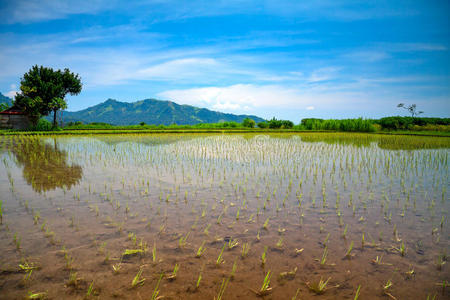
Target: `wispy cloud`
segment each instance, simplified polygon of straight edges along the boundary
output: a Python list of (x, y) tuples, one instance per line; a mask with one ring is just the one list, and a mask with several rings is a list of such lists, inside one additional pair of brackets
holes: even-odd
[(338, 76), (337, 71), (338, 73), (339, 68), (333, 67), (324, 67), (326, 68), (321, 68), (313, 71), (309, 77), (308, 80), (309, 82), (313, 83), (330, 80), (337, 77)]
[(309, 107), (323, 107), (329, 105), (337, 106), (349, 101), (358, 99), (356, 93), (352, 94), (344, 91), (338, 92), (317, 89), (313, 87), (302, 86), (299, 88), (274, 85), (237, 84), (223, 87), (210, 87), (175, 90), (170, 90), (159, 93), (157, 96), (185, 104), (209, 107), (210, 108), (220, 108), (228, 110), (236, 110), (246, 106), (251, 111), (257, 108), (282, 108), (303, 109)]
[(0, 23), (3, 29), (0, 34), (0, 66), (0, 89), (11, 94), (18, 89), (9, 87), (11, 83), (19, 83), (20, 77), (34, 64), (58, 68), (69, 68), (82, 76), (83, 93), (76, 98), (85, 103), (75, 108), (83, 108), (97, 103), (109, 97), (134, 100), (157, 96), (218, 110), (238, 112), (257, 112), (270, 118), (277, 110), (283, 115), (295, 110), (318, 114), (325, 110), (347, 112), (373, 111), (382, 110), (381, 102), (390, 107), (398, 101), (424, 103), (433, 103), (436, 115), (448, 110), (450, 101), (449, 72), (449, 38), (447, 4), (412, 3), (407, 0), (393, 1), (355, 1), (329, 0), (308, 2), (281, 0), (244, 0), (210, 1), (152, 0), (144, 1), (95, 0), (85, 1), (18, 0), (0, 2)]
[(117, 1), (111, 0), (107, 1), (103, 0), (91, 0), (87, 1), (73, 0), (58, 1), (48, 0), (16, 0), (8, 3), (3, 6), (0, 11), (0, 16), (2, 16), (2, 23), (31, 23), (35, 22), (53, 20), (66, 18), (70, 15), (83, 14), (94, 14), (112, 7)]

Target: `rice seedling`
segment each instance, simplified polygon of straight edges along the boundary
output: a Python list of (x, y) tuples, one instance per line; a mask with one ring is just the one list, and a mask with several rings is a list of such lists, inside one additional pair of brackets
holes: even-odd
[(373, 258), (371, 262), (376, 265), (386, 265), (391, 266), (392, 264), (387, 263), (383, 263), (382, 261), (383, 255), (379, 256), (381, 257), (377, 256), (376, 257), (374, 260)]
[(297, 298), (300, 292), (300, 288), (299, 287), (296, 291), (295, 295), (290, 299), (292, 300), (297, 300)]
[(325, 246), (322, 257), (321, 258), (319, 261), (321, 266), (322, 266), (326, 265), (328, 253), (328, 248), (329, 247)]
[(48, 299), (48, 293), (46, 292), (36, 292), (38, 293), (33, 292), (29, 291), (31, 292), (28, 292), (27, 299), (34, 300), (43, 300)]
[(330, 233), (328, 233), (325, 239), (322, 244), (325, 248), (326, 247), (328, 243), (330, 235)]
[(295, 278), (296, 274), (298, 268), (296, 267), (291, 271), (283, 272), (279, 274), (279, 280), (289, 279), (290, 280)]
[(410, 270), (406, 272), (405, 273), (407, 279), (413, 278), (414, 277), (416, 273), (414, 269), (410, 266)]
[(384, 294), (391, 298), (391, 299), (396, 300), (396, 296), (395, 298), (390, 292), (390, 289), (393, 285), (392, 281), (389, 279), (383, 286), (383, 290)]
[(134, 256), (138, 254), (140, 255), (144, 255), (145, 253), (146, 252), (142, 249), (125, 249), (121, 256), (123, 257), (121, 258), (126, 258), (132, 256)]
[(189, 238), (190, 232), (189, 232), (184, 236), (180, 237), (179, 242), (179, 248), (181, 249), (185, 248), (186, 244), (187, 246), (187, 241), (186, 243), (188, 236)]
[(346, 239), (348, 228), (348, 224), (346, 224), (346, 225), (343, 232), (342, 236), (345, 240)]
[(283, 247), (283, 237), (280, 237), (278, 241), (275, 246), (277, 249), (281, 250)]
[(214, 300), (222, 300), (227, 286), (230, 279), (230, 278), (226, 279), (223, 279), (222, 282), (221, 286), (218, 293), (217, 297), (218, 298), (214, 297)]
[(204, 234), (207, 236), (209, 236), (209, 229), (211, 226), (211, 224), (208, 224), (204, 230), (203, 233)]
[(168, 275), (167, 279), (171, 281), (175, 280), (176, 279), (179, 268), (179, 265), (177, 264), (175, 264), (175, 266), (171, 274), (169, 275)]
[(134, 288), (140, 285), (143, 285), (146, 279), (145, 278), (141, 278), (143, 270), (143, 268), (141, 267), (138, 272), (133, 279), (131, 285), (132, 288)]
[(347, 251), (345, 256), (346, 258), (350, 258), (354, 257), (354, 254), (351, 253), (353, 249), (354, 243), (355, 242), (351, 241), (349, 248)]
[(294, 252), (295, 250), (295, 255), (300, 255), (302, 252), (303, 254), (304, 248), (299, 249), (295, 248)]
[(363, 232), (361, 242), (361, 248), (364, 249), (365, 243), (365, 235)]
[(320, 295), (324, 293), (327, 289), (327, 285), (331, 277), (330, 277), (325, 281), (323, 281), (322, 277), (318, 282), (314, 282), (310, 283), (311, 282), (306, 282), (306, 284), (310, 291), (314, 292), (315, 294)]
[(3, 202), (4, 201), (0, 200), (0, 225), (3, 224), (3, 210), (2, 208)]
[(72, 270), (73, 268), (73, 266), (74, 258), (72, 257), (67, 253), (64, 255), (65, 261), (65, 268), (68, 270)]
[(203, 241), (201, 245), (197, 251), (196, 256), (196, 258), (200, 258), (202, 255), (206, 250), (206, 248), (204, 246), (206, 242), (207, 241)]
[(248, 253), (250, 249), (250, 244), (248, 243), (243, 243), (242, 246), (241, 257), (243, 260), (246, 256), (247, 258)]
[(263, 225), (263, 229), (268, 230), (269, 220), (271, 218), (267, 218), (264, 223)]
[(202, 271), (200, 271), (198, 278), (196, 282), (196, 289), (198, 289), (200, 285), (200, 283), (202, 279)]
[(282, 233), (286, 232), (286, 228), (281, 228), (279, 225), (278, 229), (278, 233), (280, 234), (284, 234)]
[(397, 251), (402, 255), (400, 256), (405, 256), (406, 252), (406, 248), (404, 243), (403, 241), (399, 248), (393, 247), (391, 248)]
[(121, 269), (122, 265), (120, 261), (118, 264), (116, 264), (112, 265), (112, 267), (114, 274), (118, 274)]
[(160, 292), (159, 287), (160, 284), (164, 274), (160, 274), (159, 280), (158, 281), (152, 294), (151, 300), (156, 300), (160, 298), (158, 297)]
[(88, 298), (93, 295), (94, 295), (94, 279), (89, 286), (86, 294), (86, 298)]
[(156, 254), (156, 243), (155, 241), (153, 246), (152, 253), (152, 262), (155, 263), (157, 259)]
[(270, 270), (266, 273), (263, 283), (261, 287), (256, 293), (259, 296), (264, 296), (269, 294), (270, 292), (271, 294), (272, 288), (268, 285), (270, 285), (270, 281), (272, 274)]
[(261, 265), (264, 267), (266, 263), (267, 259), (267, 253), (268, 247), (266, 246), (264, 246), (264, 250), (261, 256)]
[(235, 260), (233, 264), (231, 273), (230, 274), (230, 278), (233, 279), (234, 279), (237, 268), (237, 260)]
[(218, 217), (216, 221), (216, 224), (220, 225), (221, 224), (222, 216), (223, 218), (223, 213), (221, 213)]
[(226, 246), (226, 244), (224, 244), (218, 257), (216, 261), (216, 265), (217, 267), (224, 263), (225, 262), (222, 257), (224, 251)]
[(78, 272), (70, 272), (68, 281), (66, 282), (65, 286), (68, 287), (74, 287), (72, 288), (77, 289), (79, 287), (81, 280), (81, 278), (78, 278), (77, 273)]
[(16, 249), (20, 251), (21, 247), (21, 241), (20, 237), (18, 237), (17, 233), (14, 233), (13, 237), (13, 241), (16, 247)]
[(239, 242), (237, 239), (234, 239), (230, 238), (228, 244), (228, 250), (230, 250), (238, 246)]
[(358, 300), (359, 299), (360, 293), (361, 285), (358, 285), (358, 287), (355, 294), (354, 300)]

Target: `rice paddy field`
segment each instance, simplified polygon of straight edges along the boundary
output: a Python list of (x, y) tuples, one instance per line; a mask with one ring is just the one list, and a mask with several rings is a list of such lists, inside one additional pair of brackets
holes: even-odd
[(448, 262), (450, 240), (448, 214), (450, 206), (448, 197), (450, 137), (389, 136), (340, 133), (296, 133), (292, 134), (185, 134), (65, 136), (0, 136), (0, 299), (412, 299), (450, 299), (448, 281), (450, 277)]

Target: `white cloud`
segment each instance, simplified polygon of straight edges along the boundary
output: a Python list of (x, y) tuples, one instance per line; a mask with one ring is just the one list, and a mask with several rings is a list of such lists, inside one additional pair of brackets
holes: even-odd
[(137, 71), (136, 77), (142, 79), (170, 80), (179, 79), (183, 79), (197, 77), (217, 69), (221, 64), (217, 60), (210, 58), (184, 58), (182, 59), (178, 59), (172, 60), (151, 66)]
[[(218, 102), (212, 106), (212, 109), (221, 111), (234, 110), (240, 110), (242, 106), (236, 103), (232, 103), (228, 101), (224, 103), (222, 103)], [(247, 109), (249, 108), (247, 105)]]
[(3, 7), (1, 14), (3, 17), (1, 22), (10, 23), (33, 23), (33, 22), (50, 20), (61, 19), (73, 14), (94, 14), (102, 10), (110, 8), (110, 4), (114, 3), (114, 0), (109, 1), (101, 0), (66, 0), (62, 1), (46, 0), (15, 0)]
[(324, 67), (326, 68), (321, 68), (313, 71), (310, 76), (308, 80), (310, 82), (318, 82), (323, 81), (330, 80), (336, 77), (338, 69), (339, 68), (329, 67)]
[(379, 43), (378, 45), (381, 47), (388, 49), (388, 51), (393, 52), (412, 52), (433, 51), (445, 51), (449, 49), (445, 46), (440, 44), (428, 43)]
[(306, 110), (313, 110), (316, 108), (313, 106), (308, 106), (307, 105)]
[(350, 52), (341, 56), (344, 58), (352, 61), (365, 62), (375, 62), (383, 60), (389, 58), (390, 56), (386, 51), (376, 50), (371, 50), (367, 49), (369, 50), (359, 50)]
[(8, 92), (5, 94), (5, 95), (10, 98), (14, 98), (18, 92), (19, 91), (12, 90)]
[(306, 107), (309, 110), (314, 109), (318, 106), (327, 107), (342, 107), (360, 102), (361, 94), (321, 89), (307, 85), (294, 88), (278, 85), (237, 84), (223, 87), (212, 86), (208, 87), (186, 89), (168, 90), (157, 94), (158, 98), (168, 99), (182, 104), (186, 104), (213, 109), (225, 111), (234, 111), (243, 109), (252, 112), (259, 110), (264, 109), (271, 113), (279, 109), (296, 109), (300, 110)]

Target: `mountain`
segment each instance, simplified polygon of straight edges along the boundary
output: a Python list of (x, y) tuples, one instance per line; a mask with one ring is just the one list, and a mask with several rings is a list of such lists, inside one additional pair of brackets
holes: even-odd
[(174, 123), (182, 125), (191, 125), (199, 123), (213, 123), (229, 121), (234, 121), (240, 123), (247, 117), (251, 118), (256, 122), (261, 122), (265, 120), (256, 116), (246, 115), (237, 115), (213, 111), (188, 105), (180, 105), (171, 101), (165, 101), (153, 99), (148, 99), (131, 103), (122, 102), (112, 99), (108, 99), (107, 101), (80, 111), (72, 112), (65, 111), (63, 114), (64, 123), (79, 121), (84, 123), (101, 122), (117, 125), (135, 125), (144, 122), (147, 124), (158, 124), (169, 125)]
[(0, 92), (0, 103), (7, 103), (9, 107), (10, 106), (12, 105), (12, 99), (4, 95)]

